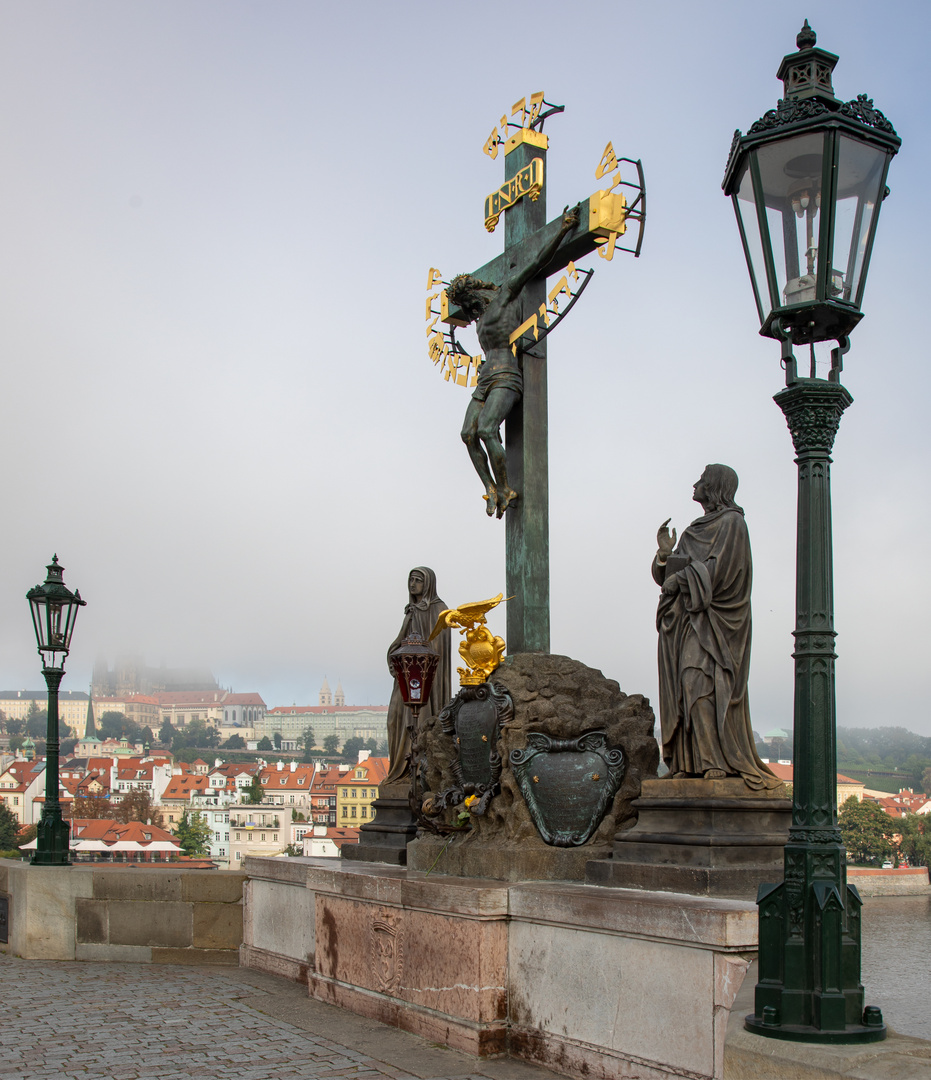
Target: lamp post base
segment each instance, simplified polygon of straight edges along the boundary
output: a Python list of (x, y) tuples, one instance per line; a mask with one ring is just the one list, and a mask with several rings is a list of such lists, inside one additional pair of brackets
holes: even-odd
[(37, 827), (37, 849), (31, 860), (31, 865), (58, 866), (70, 866), (70, 823), (55, 815), (43, 816)]
[(808, 1026), (774, 1024), (753, 1014), (749, 1015), (745, 1018), (745, 1028), (753, 1034), (787, 1041), (829, 1044), (849, 1044), (881, 1042), (887, 1037), (887, 1029), (879, 1014), (878, 1023), (874, 1024), (851, 1025), (842, 1030), (834, 1031), (824, 1031)]

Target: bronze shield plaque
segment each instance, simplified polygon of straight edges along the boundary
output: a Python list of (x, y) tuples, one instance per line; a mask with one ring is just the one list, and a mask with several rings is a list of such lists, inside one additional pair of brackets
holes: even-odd
[(608, 748), (605, 731), (592, 731), (574, 739), (556, 739), (539, 732), (529, 732), (527, 748), (511, 752), (510, 763), (534, 822), (544, 841), (554, 846), (578, 846), (587, 843), (603, 819), (623, 779), (626, 763), (621, 748)]

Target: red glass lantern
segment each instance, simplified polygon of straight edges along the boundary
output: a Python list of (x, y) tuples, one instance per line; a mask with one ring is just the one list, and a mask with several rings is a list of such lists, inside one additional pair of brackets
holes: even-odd
[(427, 645), (420, 634), (412, 632), (390, 656), (389, 661), (397, 681), (403, 702), (415, 712), (428, 701), (439, 662), (439, 654)]

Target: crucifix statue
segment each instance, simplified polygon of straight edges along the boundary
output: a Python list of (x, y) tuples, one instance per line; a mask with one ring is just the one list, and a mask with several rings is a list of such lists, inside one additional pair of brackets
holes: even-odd
[[(427, 329), (430, 358), (442, 367), (446, 380), (475, 387), (461, 434), (485, 490), (486, 514), (505, 519), (506, 533), (507, 640), (510, 652), (550, 651), (546, 336), (569, 311), (594, 272), (576, 270), (575, 260), (595, 252), (610, 262), (616, 248), (639, 255), (645, 217), (645, 192), (640, 161), (617, 157), (609, 142), (596, 170), (596, 179), (609, 176), (610, 186), (546, 222), (546, 156), (549, 137), (542, 132), (544, 120), (564, 107), (549, 105), (539, 92), (513, 106), (511, 116), (521, 115), (517, 123), (504, 116), (485, 144), (485, 152), (493, 159), (504, 146), (505, 183), (485, 199), (485, 227), (491, 232), (504, 214), (505, 252), (470, 274), (460, 274), (445, 287), (438, 270), (431, 269), (428, 279)], [(484, 357), (469, 357), (455, 338), (455, 329), (475, 322)], [(618, 244), (630, 220), (640, 223), (635, 248)], [(621, 181), (620, 164), (624, 160), (637, 168), (638, 183)], [(630, 204), (617, 187), (633, 188), (636, 193)], [(547, 277), (562, 274), (555, 287), (547, 292)], [(504, 444), (499, 434), (502, 421), (506, 422)], [(432, 300), (439, 298), (440, 312), (433, 312)], [(438, 321), (450, 328), (446, 331), (435, 329)]]

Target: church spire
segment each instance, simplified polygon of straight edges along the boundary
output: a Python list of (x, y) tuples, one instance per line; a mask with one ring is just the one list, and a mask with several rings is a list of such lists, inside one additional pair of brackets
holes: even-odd
[(325, 675), (319, 694), (319, 704), (322, 706), (330, 706), (333, 704), (332, 695), (326, 676)]
[(92, 697), (93, 689), (92, 685), (89, 689), (87, 714), (84, 735), (84, 739), (93, 738), (97, 738), (97, 734), (93, 708), (93, 699)]
[(345, 707), (345, 696), (340, 680), (338, 682), (334, 697), (334, 702), (335, 706), (341, 708)]

